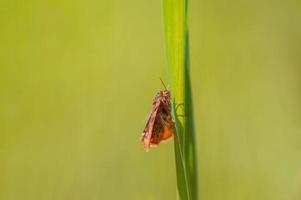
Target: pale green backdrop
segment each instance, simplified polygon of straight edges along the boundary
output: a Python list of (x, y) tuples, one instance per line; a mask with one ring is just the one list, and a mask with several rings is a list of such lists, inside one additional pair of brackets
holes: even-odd
[[(153, 95), (162, 88), (159, 78), (167, 79), (167, 74), (162, 27), (161, 1), (134, 0), (130, 1), (60, 0), (0, 0), (0, 200), (7, 200), (142, 200), (176, 200), (176, 183), (173, 146), (171, 142), (149, 152), (145, 153), (139, 139), (146, 117), (150, 110)], [(297, 0), (279, 1), (242, 0), (226, 1), (191, 0), (189, 22), (190, 26), (192, 86), (194, 99), (196, 124), (199, 178), (199, 194), (201, 200), (301, 200), (301, 2)]]

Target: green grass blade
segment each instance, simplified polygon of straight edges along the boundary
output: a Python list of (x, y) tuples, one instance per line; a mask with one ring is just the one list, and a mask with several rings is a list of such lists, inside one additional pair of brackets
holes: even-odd
[(171, 89), (173, 100), (173, 108), (176, 124), (175, 148), (176, 166), (177, 175), (178, 195), (181, 200), (197, 200), (197, 173), (195, 149), (194, 128), (192, 100), (191, 88), (189, 70), (189, 41), (187, 21), (187, 0), (163, 0), (163, 12), (166, 48), (169, 72), (169, 76), (171, 84)]

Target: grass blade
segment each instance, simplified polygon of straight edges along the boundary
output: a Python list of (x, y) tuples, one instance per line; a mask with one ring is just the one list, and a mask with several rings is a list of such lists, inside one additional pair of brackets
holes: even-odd
[(176, 124), (175, 148), (176, 166), (177, 176), (178, 194), (180, 200), (197, 200), (197, 174), (194, 132), (194, 127), (192, 101), (190, 78), (189, 71), (189, 41), (187, 21), (187, 0), (163, 0), (163, 9), (164, 27), (166, 50), (169, 72), (169, 77), (171, 84), (171, 91), (173, 99), (173, 108)]

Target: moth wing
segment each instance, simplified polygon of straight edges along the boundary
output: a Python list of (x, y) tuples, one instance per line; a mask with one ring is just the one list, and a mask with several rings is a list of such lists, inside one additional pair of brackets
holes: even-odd
[(159, 136), (152, 136), (150, 143), (151, 147), (156, 146), (160, 143), (163, 142), (163, 143), (168, 141), (173, 138), (174, 133), (173, 128), (165, 126), (163, 129), (164, 130), (157, 135)]
[(151, 146), (155, 146), (159, 144), (161, 142), (167, 141), (173, 137), (174, 131), (174, 123), (173, 121), (170, 113), (166, 111), (163, 104), (159, 105), (158, 111), (155, 119), (153, 133), (150, 140)]
[(159, 101), (153, 105), (152, 111), (148, 119), (145, 127), (143, 132), (141, 136), (141, 140), (144, 144), (144, 147), (147, 151), (150, 148), (151, 144), (151, 140), (153, 132), (154, 125), (158, 110), (159, 107), (161, 102)]
[(173, 137), (174, 133), (173, 127), (169, 127), (165, 126), (164, 129), (163, 134), (162, 132), (162, 137), (161, 141), (163, 142), (167, 141)]

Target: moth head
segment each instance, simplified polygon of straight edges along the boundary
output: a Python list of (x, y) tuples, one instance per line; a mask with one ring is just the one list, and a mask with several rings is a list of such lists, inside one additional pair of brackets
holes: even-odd
[(170, 92), (166, 86), (161, 78), (159, 79), (161, 80), (163, 87), (164, 85), (164, 90), (160, 91), (159, 94), (161, 98), (166, 99), (166, 101), (169, 101), (170, 99)]
[(162, 91), (162, 96), (165, 97), (170, 97), (170, 91), (166, 89)]
[(170, 91), (168, 90), (163, 90), (162, 92), (161, 90), (161, 95), (160, 99), (163, 104), (168, 105), (170, 104)]

